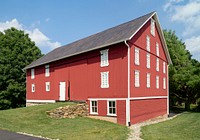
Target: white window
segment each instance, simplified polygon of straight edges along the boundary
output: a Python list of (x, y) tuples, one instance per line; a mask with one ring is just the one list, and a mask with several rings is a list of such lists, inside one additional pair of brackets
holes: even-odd
[(135, 64), (138, 65), (140, 64), (139, 57), (139, 49), (137, 48), (135, 48)]
[(167, 63), (163, 62), (163, 73), (166, 73), (166, 64)]
[(159, 58), (156, 58), (156, 71), (159, 71)]
[(147, 86), (146, 84), (147, 88), (150, 88), (150, 75), (151, 74), (147, 73), (147, 84), (146, 82)]
[(166, 89), (166, 78), (163, 78), (163, 89)]
[(156, 43), (156, 55), (159, 56), (159, 45), (160, 44)]
[(109, 88), (109, 72), (101, 72), (101, 88)]
[(35, 92), (35, 84), (32, 84), (31, 87), (31, 91), (34, 92)]
[(46, 90), (47, 92), (50, 91), (50, 82), (46, 82)]
[(155, 22), (152, 18), (151, 20), (151, 33), (154, 37), (155, 35)]
[(135, 73), (135, 87), (139, 87), (140, 85), (140, 80), (139, 71), (136, 70)]
[(100, 65), (101, 67), (108, 66), (109, 65), (108, 58), (108, 49), (100, 51), (101, 57), (101, 61)]
[(107, 115), (114, 116), (116, 116), (116, 101), (115, 100), (111, 100), (107, 102)]
[(146, 47), (147, 51), (151, 52), (150, 51), (150, 38), (147, 34), (146, 39)]
[(35, 77), (35, 70), (33, 69), (31, 69), (31, 79), (34, 79)]
[(156, 88), (159, 89), (159, 76), (156, 76)]
[(150, 55), (151, 54), (147, 53), (146, 58), (146, 67), (149, 68), (150, 68)]
[(91, 100), (90, 103), (90, 114), (98, 114), (98, 108), (97, 110), (98, 106), (97, 101)]
[(50, 76), (50, 72), (49, 65), (45, 65), (45, 77), (49, 77)]

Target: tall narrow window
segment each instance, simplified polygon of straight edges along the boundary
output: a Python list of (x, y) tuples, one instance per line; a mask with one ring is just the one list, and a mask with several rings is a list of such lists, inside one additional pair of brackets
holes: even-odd
[(50, 91), (50, 82), (46, 82), (46, 90), (47, 92)]
[(156, 58), (156, 71), (159, 71), (159, 58)]
[(160, 44), (156, 43), (156, 55), (159, 56), (159, 45)]
[(35, 84), (32, 84), (31, 87), (31, 91), (34, 92), (35, 92)]
[(50, 72), (49, 65), (45, 65), (45, 77), (49, 77), (50, 76)]
[(146, 39), (146, 47), (147, 51), (151, 52), (150, 51), (150, 38), (147, 34)]
[(156, 88), (159, 89), (159, 76), (156, 76)]
[(146, 58), (146, 67), (149, 68), (150, 68), (150, 55), (151, 54), (147, 53)]
[(31, 69), (31, 79), (34, 79), (35, 77), (35, 70), (33, 69)]
[(139, 87), (140, 85), (140, 80), (139, 71), (136, 70), (135, 73), (135, 87)]
[(116, 116), (116, 101), (108, 101), (107, 104), (107, 115), (114, 116)]
[(101, 72), (101, 88), (109, 88), (109, 72)]
[(147, 82), (146, 84), (147, 88), (150, 88), (150, 75), (151, 74), (147, 73), (147, 78), (146, 76), (147, 80), (146, 78)]
[(100, 51), (101, 57), (101, 61), (100, 65), (101, 67), (108, 66), (109, 65), (108, 58), (108, 49)]
[(97, 101), (92, 100), (91, 102), (90, 100), (90, 114), (98, 114), (98, 106)]
[(166, 64), (167, 63), (163, 62), (163, 73), (166, 73)]
[(139, 57), (139, 49), (137, 48), (135, 48), (135, 64), (138, 65), (140, 64)]
[(163, 89), (166, 89), (166, 78), (163, 78)]
[(155, 22), (152, 18), (151, 20), (151, 33), (154, 37), (155, 35)]

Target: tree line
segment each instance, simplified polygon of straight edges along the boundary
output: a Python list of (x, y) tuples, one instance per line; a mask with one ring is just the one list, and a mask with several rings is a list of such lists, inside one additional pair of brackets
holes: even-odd
[[(24, 31), (18, 30), (14, 28), (10, 28), (0, 33), (0, 110), (5, 109), (23, 107), (26, 103), (26, 73), (22, 69), (29, 64), (42, 56), (41, 50), (40, 50)], [(171, 107), (184, 104), (185, 106), (185, 110), (190, 110), (190, 104), (198, 104), (200, 107), (200, 64), (198, 60), (193, 59), (191, 53), (186, 49), (186, 45), (176, 36), (174, 31), (168, 30), (164, 30), (164, 35), (173, 64), (169, 66), (169, 85), (170, 105)]]

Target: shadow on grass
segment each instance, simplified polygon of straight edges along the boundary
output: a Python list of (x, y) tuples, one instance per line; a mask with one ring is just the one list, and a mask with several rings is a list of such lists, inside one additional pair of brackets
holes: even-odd
[(189, 112), (200, 113), (200, 107), (196, 105), (191, 105), (191, 109), (189, 110), (185, 110), (184, 106), (176, 106), (170, 107), (170, 114), (171, 116), (170, 117), (176, 114), (179, 114), (185, 112)]

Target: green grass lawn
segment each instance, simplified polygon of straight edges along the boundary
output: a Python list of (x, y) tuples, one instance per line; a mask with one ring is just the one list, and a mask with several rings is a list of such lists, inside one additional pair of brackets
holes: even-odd
[(57, 138), (61, 140), (68, 140), (66, 139), (75, 140), (79, 139), (86, 140), (91, 140), (96, 139), (107, 140), (111, 139), (122, 140), (128, 139), (127, 138), (129, 132), (129, 129), (125, 126), (120, 125), (111, 123), (109, 122), (92, 119), (84, 117), (79, 117), (72, 119), (54, 119), (47, 116), (46, 111), (48, 111), (56, 108), (60, 106), (66, 106), (64, 105), (74, 104), (72, 103), (54, 103), (56, 104), (51, 104), (35, 106), (23, 108), (6, 110), (4, 111), (0, 111), (0, 129), (2, 129), (17, 132), (23, 132), (36, 135), (40, 135), (44, 137), (54, 138), (55, 139)]
[(142, 138), (145, 140), (200, 140), (200, 113), (196, 113), (189, 112), (185, 113), (184, 113), (171, 120), (160, 123), (142, 127)]

